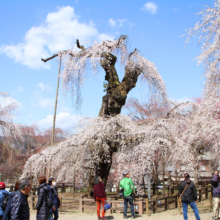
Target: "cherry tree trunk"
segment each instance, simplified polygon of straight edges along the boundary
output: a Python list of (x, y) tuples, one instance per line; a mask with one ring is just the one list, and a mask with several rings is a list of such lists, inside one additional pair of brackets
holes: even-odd
[[(96, 169), (96, 175), (101, 177), (102, 181), (104, 184), (106, 186), (110, 170), (111, 170), (112, 163), (112, 159), (113, 153), (115, 153), (117, 150), (117, 144), (109, 142), (110, 150), (110, 162), (108, 159), (108, 163), (105, 157), (104, 153), (102, 149), (100, 149), (100, 153), (99, 153), (101, 156), (99, 163)], [(91, 192), (93, 191), (94, 183), (94, 177), (96, 176), (90, 175), (89, 178), (89, 187), (88, 191)]]
[(139, 75), (141, 74), (142, 70), (138, 66), (134, 65), (135, 66), (127, 65), (125, 67), (125, 74), (123, 79), (120, 83), (117, 72), (115, 68), (115, 64), (118, 58), (111, 54), (107, 54), (101, 61), (100, 63), (106, 74), (104, 79), (108, 81), (107, 93), (104, 97), (103, 95), (101, 110), (100, 108), (99, 116), (104, 117), (112, 116), (112, 117), (118, 114), (120, 114), (122, 108), (126, 101), (127, 96), (130, 90), (136, 86), (136, 83)]

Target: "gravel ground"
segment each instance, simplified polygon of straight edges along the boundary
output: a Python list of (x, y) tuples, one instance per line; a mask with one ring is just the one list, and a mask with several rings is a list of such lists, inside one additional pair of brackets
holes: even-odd
[[(178, 213), (177, 209), (173, 210), (172, 210), (164, 212), (153, 214), (150, 216), (143, 215), (141, 216), (137, 216), (137, 219), (140, 220), (148, 219), (151, 220), (183, 220), (183, 215)], [(96, 213), (73, 213), (69, 214), (60, 214), (59, 220), (97, 220), (97, 216)], [(120, 214), (115, 213), (113, 214), (106, 214), (106, 218), (110, 219), (121, 220), (123, 219), (123, 217), (122, 213)], [(203, 220), (211, 220), (212, 218), (212, 214), (210, 213), (200, 213), (200, 218)], [(195, 217), (193, 213), (189, 213), (188, 216), (189, 220), (195, 220)], [(35, 212), (31, 212), (31, 220), (36, 220), (36, 214)]]

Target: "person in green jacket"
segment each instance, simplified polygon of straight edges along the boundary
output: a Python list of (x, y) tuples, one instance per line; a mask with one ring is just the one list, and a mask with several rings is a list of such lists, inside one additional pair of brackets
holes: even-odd
[(124, 177), (120, 182), (120, 189), (123, 189), (124, 191), (124, 214), (123, 218), (127, 219), (127, 211), (128, 203), (129, 201), (131, 212), (132, 218), (134, 219), (135, 217), (133, 201), (133, 193), (135, 192), (135, 188), (133, 182), (129, 177), (129, 172), (125, 172), (123, 173)]

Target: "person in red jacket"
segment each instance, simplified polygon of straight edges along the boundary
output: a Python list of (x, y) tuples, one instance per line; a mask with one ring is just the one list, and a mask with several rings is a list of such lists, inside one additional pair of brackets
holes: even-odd
[[(105, 205), (106, 196), (104, 184), (103, 184), (100, 176), (96, 176), (94, 181), (94, 185), (93, 196), (95, 200), (97, 203), (97, 210), (98, 220), (100, 219), (104, 220), (108, 220), (103, 216), (105, 216), (104, 203)], [(101, 203), (103, 208), (102, 213), (102, 218), (100, 217), (100, 213)]]

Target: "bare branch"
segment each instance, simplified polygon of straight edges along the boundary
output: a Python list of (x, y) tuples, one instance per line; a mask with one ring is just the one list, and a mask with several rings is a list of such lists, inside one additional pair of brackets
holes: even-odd
[(58, 54), (54, 54), (54, 55), (50, 57), (45, 59), (41, 58), (42, 61), (45, 62), (46, 62), (58, 56)]

